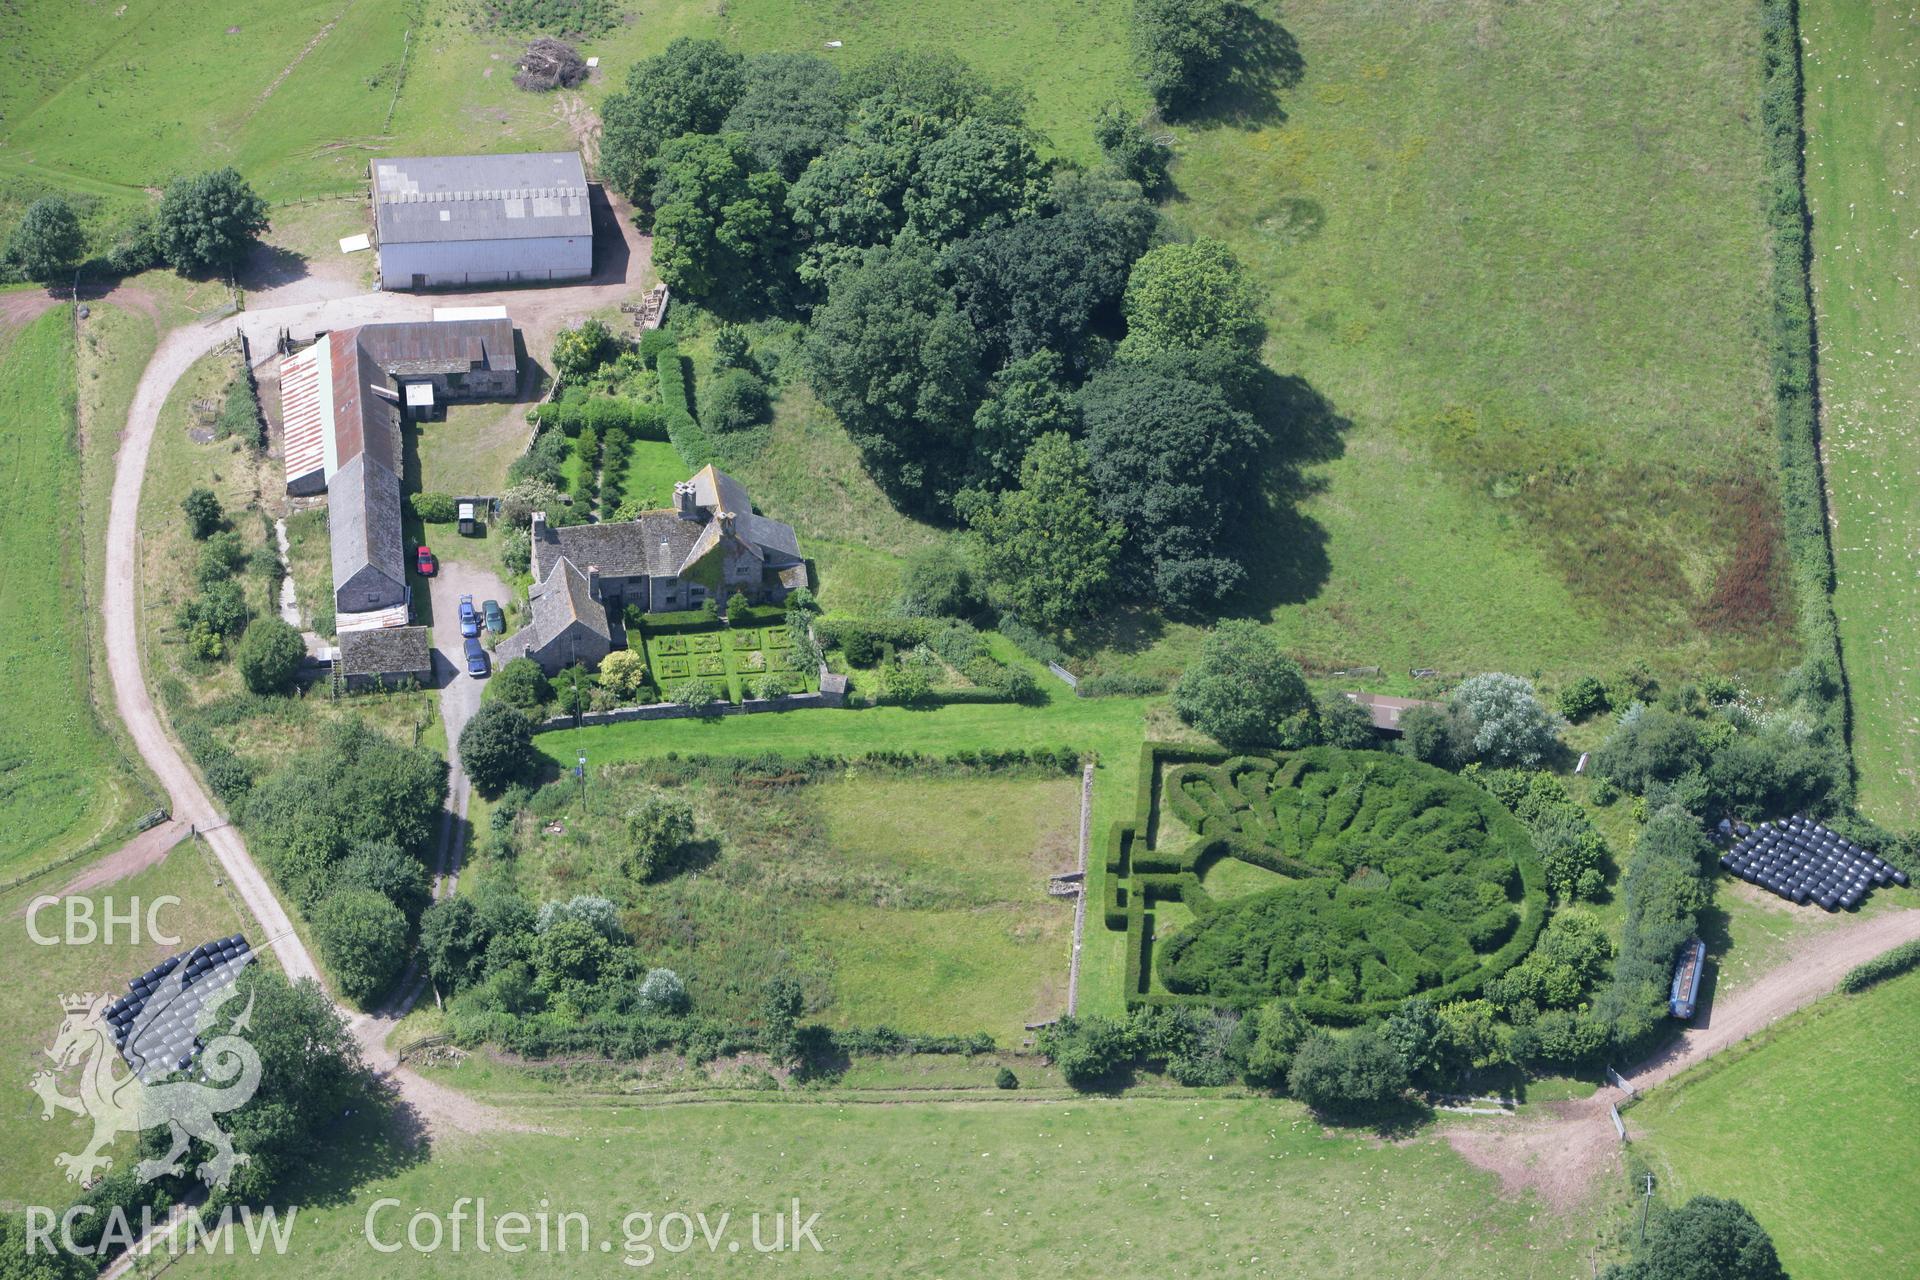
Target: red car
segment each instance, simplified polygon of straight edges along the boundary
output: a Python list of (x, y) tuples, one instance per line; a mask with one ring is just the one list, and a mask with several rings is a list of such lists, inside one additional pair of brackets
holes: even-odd
[(428, 547), (423, 544), (417, 548), (416, 568), (420, 576), (431, 577), (437, 573), (437, 561)]

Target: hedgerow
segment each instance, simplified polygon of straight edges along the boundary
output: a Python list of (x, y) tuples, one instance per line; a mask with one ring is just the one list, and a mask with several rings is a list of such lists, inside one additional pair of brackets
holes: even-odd
[(715, 443), (699, 422), (693, 408), (690, 362), (680, 354), (676, 345), (670, 342), (660, 347), (655, 360), (661, 394), (661, 422), (666, 434), (687, 467), (697, 470), (716, 459)]
[(1913, 940), (1900, 945), (1850, 970), (1840, 981), (1838, 988), (1841, 992), (1856, 993), (1865, 990), (1879, 983), (1920, 967), (1920, 940)]
[(1596, 1007), (1617, 1046), (1628, 1047), (1645, 1042), (1666, 1018), (1674, 963), (1680, 948), (1698, 932), (1698, 914), (1710, 898), (1714, 853), (1697, 820), (1675, 807), (1656, 814), (1644, 828), (1629, 859), (1623, 882), (1626, 912), (1611, 987), (1602, 993)]
[[(1143, 751), (1135, 819), (1114, 825), (1108, 842), (1106, 923), (1128, 933), (1126, 999), (1135, 1003), (1211, 1002), (1245, 1005), (1277, 996), (1291, 999), (1302, 1012), (1320, 1021), (1358, 1021), (1385, 1013), (1416, 992), (1440, 1001), (1472, 994), (1528, 954), (1547, 915), (1544, 874), (1523, 827), (1488, 795), (1439, 770), (1385, 754), (1316, 748), (1271, 759), (1149, 744)], [(1293, 877), (1293, 883), (1219, 905), (1203, 887), (1205, 872), (1221, 857), (1232, 857)], [(1152, 903), (1179, 900), (1195, 913), (1194, 924), (1156, 948)], [(1161, 805), (1200, 837), (1179, 851), (1156, 847), (1155, 817)]]

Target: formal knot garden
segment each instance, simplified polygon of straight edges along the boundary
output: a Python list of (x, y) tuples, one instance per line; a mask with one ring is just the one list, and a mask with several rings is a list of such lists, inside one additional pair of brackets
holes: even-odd
[(1135, 815), (1111, 829), (1106, 852), (1106, 926), (1126, 932), (1126, 997), (1129, 1003), (1199, 1002), (1240, 1005), (1281, 996), (1319, 1022), (1353, 1022), (1388, 1013), (1410, 995), (1442, 1000), (1472, 995), (1529, 953), (1547, 916), (1545, 876), (1525, 828), (1500, 802), (1455, 775), (1397, 755), (1323, 748), (1259, 757), (1150, 743), (1143, 750)]

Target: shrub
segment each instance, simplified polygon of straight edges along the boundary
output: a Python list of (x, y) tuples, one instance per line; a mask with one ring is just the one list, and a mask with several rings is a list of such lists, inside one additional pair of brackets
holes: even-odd
[(674, 970), (663, 968), (653, 968), (648, 971), (640, 986), (637, 999), (643, 1009), (664, 1014), (679, 1015), (688, 1011), (690, 1000), (684, 983)]
[(674, 702), (698, 711), (707, 709), (720, 700), (721, 694), (717, 686), (707, 678), (695, 677), (681, 682), (673, 688), (671, 697)]
[(224, 520), (224, 511), (216, 495), (208, 489), (198, 487), (191, 489), (182, 502), (182, 508), (185, 513), (192, 536), (198, 540), (204, 540), (221, 527)]
[(782, 675), (769, 673), (756, 679), (752, 685), (752, 696), (757, 699), (768, 700), (779, 698), (791, 692), (788, 678)]
[(634, 649), (613, 651), (602, 661), (599, 675), (600, 683), (624, 701), (631, 701), (641, 696), (648, 688), (647, 668), (639, 651)]
[(1557, 699), (1557, 709), (1564, 718), (1571, 722), (1580, 722), (1608, 708), (1607, 687), (1597, 678), (1589, 675), (1578, 678), (1561, 691)]
[(770, 419), (771, 403), (766, 384), (758, 374), (743, 368), (730, 368), (719, 374), (703, 392), (700, 419), (709, 429), (721, 432), (743, 431), (764, 423)]
[(655, 362), (660, 391), (661, 419), (669, 440), (688, 468), (699, 468), (714, 460), (713, 442), (693, 413), (688, 364), (676, 347), (669, 342), (658, 351)]
[(1468, 678), (1457, 687), (1449, 701), (1449, 709), (1462, 716), (1471, 735), (1471, 758), (1497, 764), (1537, 765), (1555, 745), (1558, 725), (1554, 717), (1540, 702), (1530, 682), (1504, 673), (1488, 673)]
[(1558, 778), (1544, 771), (1481, 770), (1475, 765), (1465, 774), (1495, 796), (1528, 826), (1547, 875), (1549, 889), (1563, 901), (1595, 897), (1600, 889), (1607, 852), (1604, 839)]
[(526, 717), (514, 707), (502, 702), (485, 703), (461, 731), (458, 744), (460, 761), (469, 778), (485, 794), (495, 794), (521, 775), (531, 760), (532, 750), (531, 735)]
[(237, 436), (256, 449), (266, 445), (266, 427), (251, 374), (243, 370), (227, 386), (216, 421), (217, 434), (222, 438)]
[(981, 602), (971, 569), (959, 546), (948, 540), (914, 551), (907, 559), (897, 604), (900, 612), (911, 616), (968, 617), (979, 610)]
[(284, 692), (291, 688), (306, 654), (305, 643), (298, 629), (276, 616), (259, 618), (247, 626), (236, 651), (236, 666), (251, 692), (263, 694)]
[(1379, 739), (1368, 711), (1343, 694), (1333, 693), (1320, 698), (1317, 706), (1321, 742), (1331, 746), (1350, 749), (1367, 749), (1379, 746)]
[(204, 541), (196, 571), (196, 578), (203, 587), (233, 577), (248, 561), (249, 553), (239, 533), (229, 530), (224, 530), (212, 534)]
[(426, 523), (449, 523), (457, 518), (457, 503), (452, 495), (434, 492), (419, 492), (410, 495), (409, 502), (414, 514)]
[(996, 1073), (995, 1084), (998, 1089), (1005, 1090), (1013, 1090), (1018, 1088), (1019, 1084), (1017, 1076), (1009, 1067), (1001, 1066)]
[(695, 821), (692, 806), (684, 798), (657, 793), (649, 796), (627, 815), (628, 850), (621, 862), (623, 872), (636, 882), (650, 880), (660, 873), (695, 836)]
[(933, 692), (931, 681), (926, 671), (921, 666), (897, 663), (883, 668), (881, 700), (894, 705), (919, 705), (930, 700)]
[(1138, 697), (1158, 695), (1167, 692), (1167, 681), (1162, 677), (1121, 673), (1113, 673), (1093, 676), (1081, 679), (1075, 689), (1076, 695), (1083, 698), (1095, 698), (1119, 696)]
[(554, 342), (552, 358), (556, 373), (570, 382), (589, 374), (614, 355), (617, 342), (601, 321), (590, 317), (575, 328), (559, 330)]
[(1255, 1009), (1241, 1024), (1243, 1070), (1249, 1084), (1275, 1088), (1284, 1087), (1295, 1054), (1312, 1033), (1311, 1025), (1292, 1005), (1284, 1001), (1268, 1001)]
[(1378, 1113), (1402, 1101), (1409, 1083), (1407, 1066), (1391, 1042), (1377, 1029), (1363, 1028), (1338, 1038), (1318, 1034), (1307, 1039), (1297, 1050), (1287, 1073), (1289, 1092), (1315, 1110), (1332, 1115), (1366, 1115)]
[(1631, 793), (1643, 794), (1656, 782), (1671, 782), (1703, 765), (1706, 755), (1698, 721), (1662, 707), (1639, 707), (1628, 713), (1593, 758), (1596, 772)]
[(382, 894), (371, 888), (345, 888), (323, 899), (313, 919), (313, 931), (318, 948), (343, 996), (361, 1004), (389, 988), (405, 962), (408, 925), (402, 910)]
[(417, 918), (432, 900), (425, 869), (419, 860), (406, 853), (390, 841), (370, 841), (356, 846), (332, 868), (332, 894), (357, 888), (374, 890), (392, 902), (410, 920)]
[(722, 370), (733, 369), (742, 369), (750, 367), (750, 338), (745, 326), (724, 322), (715, 329), (712, 340), (715, 357), (715, 367)]
[(1107, 1084), (1136, 1056), (1134, 1040), (1129, 1025), (1098, 1016), (1080, 1018), (1069, 1015), (1041, 1030), (1037, 1038), (1037, 1048), (1060, 1070), (1070, 1087), (1081, 1090), (1097, 1089)]
[(176, 615), (176, 624), (186, 636), (190, 648), (199, 658), (211, 660), (226, 656), (230, 639), (240, 633), (247, 624), (249, 613), (241, 588), (231, 580), (219, 580), (207, 584), (198, 595), (181, 606)]

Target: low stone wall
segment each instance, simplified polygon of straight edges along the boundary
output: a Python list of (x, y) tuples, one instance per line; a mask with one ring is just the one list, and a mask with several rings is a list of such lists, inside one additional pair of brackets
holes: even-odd
[(678, 703), (661, 703), (584, 713), (577, 718), (565, 715), (551, 717), (533, 726), (534, 733), (586, 726), (641, 720), (654, 720), (776, 712), (801, 709), (845, 706), (844, 694), (816, 693), (789, 694), (773, 699), (747, 699), (739, 704), (720, 701), (698, 710)]

